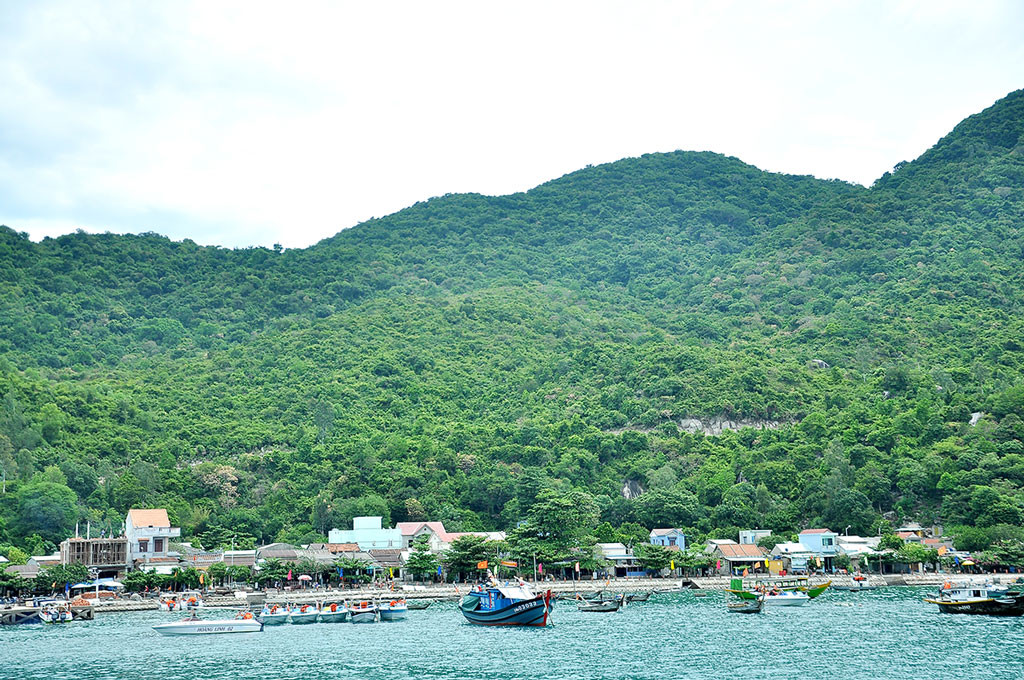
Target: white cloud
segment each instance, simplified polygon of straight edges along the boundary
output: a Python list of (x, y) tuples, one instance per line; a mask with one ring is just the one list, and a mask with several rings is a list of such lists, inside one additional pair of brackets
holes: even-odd
[(67, 229), (159, 232), (204, 243), (305, 246), (360, 221), (447, 192), (505, 193), (522, 190), (585, 165), (648, 152), (690, 149), (724, 152), (766, 169), (869, 183), (898, 161), (916, 157), (961, 119), (1024, 83), (1024, 11), (1011, 1), (984, 3), (529, 3), (300, 3), (286, 9), (279, 3), (114, 3), (57, 2), (0, 8), (0, 208), (0, 221), (38, 237)]

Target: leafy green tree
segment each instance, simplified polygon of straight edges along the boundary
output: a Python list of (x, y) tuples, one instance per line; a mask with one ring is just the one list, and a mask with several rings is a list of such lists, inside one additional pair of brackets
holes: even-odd
[(442, 557), (445, 570), (453, 576), (479, 575), (478, 563), (487, 560), (493, 560), (493, 555), (486, 537), (473, 535), (466, 535), (455, 539)]
[(228, 574), (228, 566), (223, 562), (213, 562), (208, 568), (206, 572), (212, 584), (219, 584), (223, 583)]
[(47, 541), (59, 542), (69, 536), (74, 527), (77, 511), (77, 498), (72, 490), (65, 485), (52, 482), (41, 481), (24, 485), (17, 493), (17, 524), (20, 532), (26, 535), (37, 534)]
[(416, 539), (412, 545), (412, 549), (405, 563), (405, 569), (415, 576), (431, 576), (435, 574), (440, 563), (439, 557), (431, 552), (429, 546), (429, 539), (425, 534)]
[(673, 553), (663, 546), (646, 543), (640, 543), (635, 546), (634, 550), (638, 561), (643, 568), (649, 572), (658, 572), (669, 567), (670, 562), (673, 558)]
[(81, 564), (71, 564), (67, 565), (56, 565), (44, 567), (35, 578), (34, 589), (39, 592), (63, 592), (66, 586), (85, 581), (89, 575), (88, 568)]

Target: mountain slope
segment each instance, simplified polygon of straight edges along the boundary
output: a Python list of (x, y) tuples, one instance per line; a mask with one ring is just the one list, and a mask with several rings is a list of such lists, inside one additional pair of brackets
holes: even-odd
[[(928, 152), (871, 187), (768, 173), (711, 152), (654, 154), (582, 170), (511, 197), (451, 194), (355, 227), (302, 251), (206, 248), (161, 237), (74, 234), (37, 243), (0, 228), (0, 458), (12, 487), (0, 499), (0, 533), (24, 545), (59, 539), (76, 515), (114, 526), (130, 504), (165, 505), (187, 533), (212, 546), (231, 531), (256, 540), (306, 540), (360, 512), (380, 511), (394, 519), (439, 518), (455, 528), (508, 527), (524, 517), (542, 488), (586, 490), (597, 498), (605, 522), (683, 525), (698, 534), (757, 524), (785, 532), (816, 522), (870, 531), (883, 513), (983, 527), (982, 543), (1019, 524), (1024, 509), (1022, 303), (1021, 92), (962, 123)], [(704, 438), (678, 429), (693, 416), (763, 419), (783, 427)], [(627, 480), (649, 491), (631, 502), (618, 493)], [(994, 414), (976, 426), (966, 424), (976, 410)], [(39, 503), (53, 507), (45, 523), (38, 518)]]

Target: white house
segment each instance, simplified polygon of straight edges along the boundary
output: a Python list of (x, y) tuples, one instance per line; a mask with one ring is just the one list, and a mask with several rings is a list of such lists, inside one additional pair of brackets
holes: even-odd
[(771, 551), (771, 556), (777, 559), (789, 560), (788, 568), (789, 571), (803, 571), (807, 570), (809, 561), (814, 555), (806, 546), (798, 542), (784, 542), (776, 545)]
[(180, 528), (171, 527), (166, 509), (130, 509), (125, 521), (125, 536), (128, 540), (129, 563), (140, 561), (147, 562), (153, 560), (164, 561), (169, 557), (168, 553), (170, 539), (180, 537)]
[(329, 533), (329, 543), (357, 543), (361, 551), (368, 551), (374, 549), (394, 549), (399, 550), (403, 548), (402, 532), (396, 528), (386, 529), (382, 527), (382, 517), (378, 516), (353, 517), (353, 528), (349, 530), (331, 529)]
[(744, 545), (755, 545), (763, 538), (770, 536), (772, 534), (771, 530), (753, 529), (755, 530), (745, 530), (739, 532), (739, 544)]

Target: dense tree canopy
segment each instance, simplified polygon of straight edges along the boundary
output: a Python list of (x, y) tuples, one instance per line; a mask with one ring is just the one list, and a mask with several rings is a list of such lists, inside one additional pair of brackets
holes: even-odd
[(49, 550), (80, 521), (117, 532), (129, 506), (165, 506), (185, 536), (208, 548), (319, 540), (360, 514), (383, 515), (386, 522), (437, 519), (451, 530), (509, 529), (511, 551), (561, 558), (626, 525), (684, 527), (694, 538), (758, 526), (789, 534), (814, 524), (866, 533), (887, 520), (941, 521), (977, 548), (1019, 539), (1024, 505), (1024, 234), (1024, 91), (963, 122), (920, 158), (889, 172), (872, 187), (769, 173), (712, 152), (653, 154), (583, 170), (511, 196), (449, 195), (364, 223), (304, 250), (226, 249), (158, 237), (78, 234), (37, 242), (0, 227), (0, 460), (7, 488), (0, 496), (0, 541), (30, 552)]

